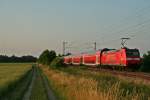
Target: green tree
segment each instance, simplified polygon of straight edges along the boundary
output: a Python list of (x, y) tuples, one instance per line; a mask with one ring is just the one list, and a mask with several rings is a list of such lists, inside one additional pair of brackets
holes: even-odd
[(50, 65), (50, 64), (52, 61), (56, 56), (56, 52), (52, 50), (50, 50), (52, 51), (46, 50), (44, 51), (43, 51), (38, 60), (39, 63), (46, 65)]
[(143, 59), (141, 69), (141, 71), (148, 72), (150, 72), (150, 51), (148, 51), (146, 55), (145, 53), (143, 56)]
[(56, 59), (56, 52), (53, 50), (52, 50), (49, 52), (50, 56), (50, 61), (51, 63), (54, 59), (55, 57)]

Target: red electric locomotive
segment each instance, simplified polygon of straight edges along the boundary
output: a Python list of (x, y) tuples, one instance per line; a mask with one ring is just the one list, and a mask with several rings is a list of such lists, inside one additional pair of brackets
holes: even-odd
[(135, 66), (137, 67), (140, 63), (141, 62), (140, 59), (140, 54), (138, 49), (130, 49), (126, 48), (122, 48), (118, 50), (102, 50), (101, 55), (101, 65), (117, 66), (130, 67), (135, 67)]

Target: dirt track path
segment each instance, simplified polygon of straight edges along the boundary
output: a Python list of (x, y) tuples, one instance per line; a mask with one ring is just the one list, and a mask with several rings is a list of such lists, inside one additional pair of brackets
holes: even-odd
[(51, 100), (56, 100), (56, 97), (55, 97), (53, 92), (50, 88), (48, 83), (48, 79), (47, 81), (46, 77), (43, 76), (43, 82), (47, 92), (48, 99)]
[(41, 100), (56, 100), (56, 97), (55, 97), (53, 92), (52, 91), (49, 86), (48, 81), (44, 75), (38, 67), (34, 67), (36, 68), (33, 68), (33, 72), (32, 81), (30, 85), (23, 98), (23, 100), (38, 100), (36, 99)]
[(23, 100), (29, 100), (30, 98), (31, 93), (33, 85), (34, 85), (34, 83), (36, 76), (35, 68), (33, 68), (33, 71), (32, 80), (23, 98)]

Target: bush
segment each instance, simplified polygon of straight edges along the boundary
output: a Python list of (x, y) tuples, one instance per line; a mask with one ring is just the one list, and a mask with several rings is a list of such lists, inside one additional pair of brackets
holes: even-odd
[(66, 66), (63, 62), (63, 58), (57, 57), (51, 62), (50, 66), (53, 67), (62, 67)]
[(150, 72), (150, 51), (148, 51), (147, 54), (144, 54), (143, 57), (142, 65), (140, 69), (142, 71), (146, 72)]

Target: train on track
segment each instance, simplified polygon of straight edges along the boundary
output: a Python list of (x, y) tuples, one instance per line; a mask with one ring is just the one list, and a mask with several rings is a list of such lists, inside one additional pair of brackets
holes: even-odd
[(117, 50), (115, 49), (109, 49), (105, 48), (94, 52), (88, 53), (86, 53), (75, 55), (64, 56), (63, 60), (65, 64), (70, 65), (70, 64), (75, 65), (84, 65), (93, 66), (106, 67), (115, 69), (119, 68), (120, 70), (120, 68), (127, 69), (137, 69), (140, 65), (141, 62), (140, 53), (138, 49), (130, 49), (125, 47)]

